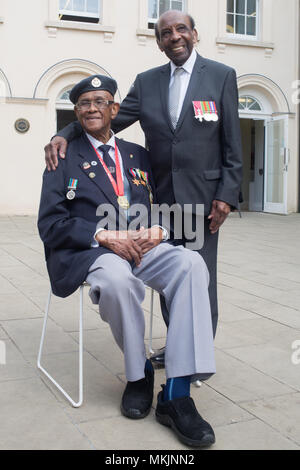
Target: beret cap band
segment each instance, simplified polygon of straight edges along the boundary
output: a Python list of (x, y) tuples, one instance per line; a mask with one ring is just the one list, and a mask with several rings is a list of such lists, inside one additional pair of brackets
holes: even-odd
[(70, 93), (70, 99), (73, 104), (76, 104), (80, 96), (84, 93), (91, 91), (107, 91), (114, 97), (118, 87), (117, 82), (113, 79), (107, 76), (101, 75), (93, 75), (82, 80), (73, 87)]

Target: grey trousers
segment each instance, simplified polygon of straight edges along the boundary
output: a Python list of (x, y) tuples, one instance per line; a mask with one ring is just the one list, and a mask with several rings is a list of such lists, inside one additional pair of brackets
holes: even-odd
[(90, 296), (94, 304), (98, 304), (101, 318), (109, 323), (114, 337), (118, 345), (124, 353), (126, 377), (128, 381), (135, 381), (144, 377), (146, 354), (144, 339), (145, 328), (144, 315), (141, 305), (145, 296), (145, 285), (154, 289), (160, 294), (164, 296), (170, 316), (169, 327), (167, 333), (165, 364), (167, 378), (177, 377), (198, 374), (215, 374), (215, 367), (212, 323), (208, 290), (209, 276), (207, 267), (202, 257), (197, 253), (179, 246), (175, 247), (167, 243), (162, 243), (143, 256), (140, 267), (133, 266), (125, 260), (114, 254), (106, 254), (99, 257), (90, 268), (86, 281), (90, 284)]

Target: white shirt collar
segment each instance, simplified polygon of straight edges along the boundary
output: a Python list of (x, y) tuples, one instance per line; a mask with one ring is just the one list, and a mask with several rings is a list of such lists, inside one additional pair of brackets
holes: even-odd
[[(104, 143), (98, 140), (86, 132), (86, 135), (93, 146), (97, 149), (100, 147), (98, 146), (104, 145)], [(115, 136), (113, 131), (111, 129), (110, 131), (111, 136), (110, 138), (106, 145), (109, 145), (114, 148), (115, 146)]]
[[(186, 62), (181, 66), (187, 73), (191, 74), (193, 70), (196, 61), (197, 55), (196, 51), (193, 47), (193, 50), (190, 56)], [(175, 69), (179, 66), (176, 66), (172, 61), (170, 62), (171, 68), (171, 77), (173, 76)]]

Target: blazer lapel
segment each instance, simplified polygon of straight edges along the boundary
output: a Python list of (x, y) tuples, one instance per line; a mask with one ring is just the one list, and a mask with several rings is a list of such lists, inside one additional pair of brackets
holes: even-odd
[(205, 65), (203, 60), (201, 56), (197, 53), (197, 58), (194, 67), (186, 94), (181, 111), (175, 132), (179, 130), (184, 120), (184, 118), (190, 106), (192, 106), (192, 102), (194, 98), (196, 89), (198, 91), (200, 87), (200, 83), (203, 78), (204, 74)]
[[(119, 209), (117, 198), (112, 185), (94, 150), (88, 139), (85, 135), (82, 135), (79, 146), (79, 155), (82, 159), (82, 163), (78, 164), (83, 172), (90, 181), (97, 186), (107, 199), (118, 209)], [(92, 162), (97, 162), (97, 165), (92, 165)], [(90, 167), (86, 166), (90, 165)]]
[(160, 79), (160, 86), (161, 102), (163, 113), (172, 133), (174, 133), (174, 129), (172, 125), (169, 110), (169, 88), (170, 78), (171, 68), (169, 63), (161, 68)]

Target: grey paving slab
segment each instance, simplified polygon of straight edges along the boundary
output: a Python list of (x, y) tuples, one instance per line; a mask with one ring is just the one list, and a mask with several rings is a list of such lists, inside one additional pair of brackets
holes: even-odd
[[(84, 353), (83, 362), (83, 381), (84, 385), (83, 398), (83, 405), (79, 408), (73, 408), (67, 400), (62, 394), (41, 371), (35, 369), (38, 375), (52, 392), (63, 407), (66, 413), (74, 423), (98, 419), (109, 418), (121, 415), (120, 408), (121, 397), (125, 386), (119, 378), (88, 353)], [(72, 353), (63, 353), (46, 355), (42, 357), (42, 365), (47, 371), (66, 391), (76, 402), (79, 396), (78, 377), (78, 354), (74, 352)], [(31, 355), (30, 360), (36, 368), (36, 357)]]
[[(1, 322), (2, 326), (8, 334), (10, 338), (14, 341), (25, 356), (32, 355), (38, 352), (42, 330), (43, 318), (37, 318), (35, 319), (3, 321)], [(50, 319), (48, 319), (47, 326), (47, 331), (44, 345), (45, 353), (68, 352), (76, 350), (77, 346), (76, 342), (65, 332)]]
[(269, 399), (253, 401), (248, 403), (243, 403), (243, 408), (247, 410), (258, 418), (271, 426), (281, 434), (289, 438), (299, 445), (300, 445), (300, 427), (299, 412), (295, 414), (295, 410), (300, 410), (300, 393), (293, 393), (286, 395)]
[(241, 422), (227, 426), (222, 426), (215, 428), (216, 440), (214, 447), (215, 450), (299, 450), (300, 448), (296, 443), (282, 435), (271, 427), (258, 419), (254, 419), (246, 422)]
[(4, 345), (5, 353), (5, 364), (0, 364), (0, 381), (1, 383), (5, 381), (22, 379), (36, 376), (36, 372), (29, 362), (25, 360), (21, 353), (13, 342), (7, 337), (2, 339)]
[(1, 383), (0, 392), (1, 414), (0, 439), (0, 448), (7, 450), (44, 450), (48, 449), (53, 450), (88, 450), (93, 448), (92, 444), (72, 422), (63, 410), (55, 398), (45, 385), (37, 378), (27, 380), (9, 381)]
[[(234, 402), (238, 403), (255, 399), (260, 399), (264, 397), (268, 397), (277, 396), (293, 392), (293, 388), (280, 382), (280, 381), (273, 378), (242, 361), (241, 358), (231, 357), (231, 352), (216, 350), (216, 355), (217, 373), (209, 380), (209, 384), (212, 388), (221, 393)], [(257, 350), (257, 346), (248, 349)]]
[(294, 351), (292, 347), (293, 342), (300, 339), (300, 335), (294, 335), (293, 338), (287, 339), (283, 339), (281, 344), (275, 345), (269, 343), (265, 344), (256, 345), (255, 348), (251, 347), (247, 347), (228, 349), (227, 353), (243, 362), (248, 364), (265, 375), (263, 377), (273, 377), (275, 380), (287, 385), (294, 390), (300, 390), (300, 374), (299, 372), (300, 366), (292, 363), (292, 355)]
[(284, 344), (291, 342), (294, 337), (295, 339), (295, 330), (287, 326), (279, 324), (280, 323), (264, 318), (255, 318), (257, 319), (235, 321), (234, 323), (220, 323), (215, 343), (217, 348), (224, 349), (239, 347), (244, 347), (249, 345), (270, 344), (276, 344), (284, 342)]
[(159, 450), (188, 450), (188, 448), (179, 442), (174, 436), (170, 429), (157, 423), (153, 410), (145, 419), (136, 421), (127, 419), (123, 416), (110, 419), (106, 419), (91, 421), (87, 423), (80, 423), (79, 428), (89, 439), (97, 449), (102, 450), (112, 449), (127, 450), (140, 450), (144, 449)]
[(0, 320), (10, 320), (19, 319), (41, 317), (43, 314), (41, 308), (29, 299), (23, 294), (18, 291), (13, 294), (6, 294), (0, 295)]
[[(199, 388), (191, 387), (192, 396), (199, 411), (214, 427), (217, 441), (213, 449), (299, 449), (299, 366), (291, 362), (293, 340), (300, 340), (300, 241), (299, 236), (300, 214), (283, 217), (265, 214), (243, 213), (242, 219), (232, 213), (220, 233), (219, 264), (219, 299), (220, 319), (215, 343), (216, 349), (217, 373)], [(100, 319), (96, 307), (92, 305), (85, 289), (84, 346), (84, 403), (80, 409), (72, 408), (65, 399), (35, 367), (42, 326), (42, 318), (49, 287), (43, 249), (36, 227), (36, 217), (0, 217), (0, 340), (5, 343), (7, 360), (6, 365), (0, 365), (0, 410), (1, 416), (0, 449), (127, 449), (188, 450), (176, 439), (171, 430), (156, 423), (154, 412), (157, 394), (165, 380), (164, 370), (155, 371), (155, 396), (151, 413), (146, 419), (136, 422), (124, 418), (120, 411), (120, 401), (126, 383), (122, 354), (114, 342), (109, 327)], [(78, 326), (78, 295), (65, 299), (53, 298), (49, 321), (43, 363), (76, 399), (77, 392)], [(159, 296), (154, 294), (153, 348), (158, 349), (165, 345), (166, 328), (160, 314)], [(144, 305), (146, 327), (146, 347), (149, 331), (150, 289), (146, 289)]]

